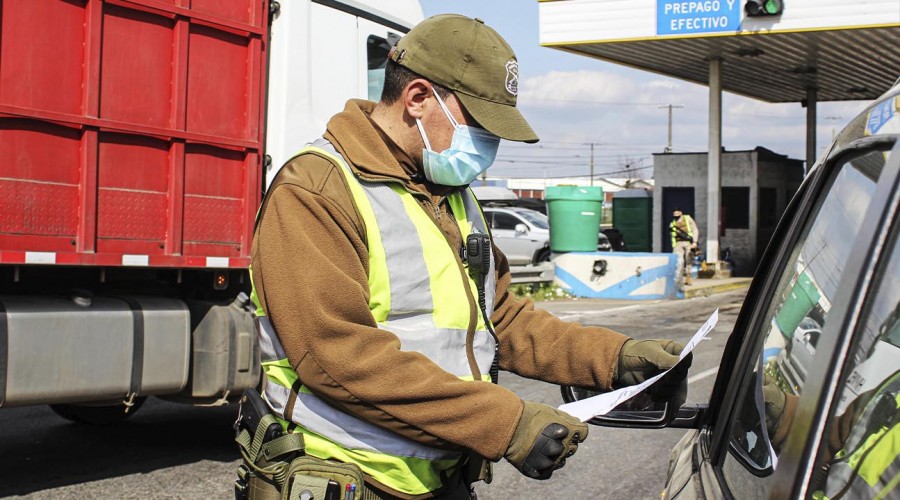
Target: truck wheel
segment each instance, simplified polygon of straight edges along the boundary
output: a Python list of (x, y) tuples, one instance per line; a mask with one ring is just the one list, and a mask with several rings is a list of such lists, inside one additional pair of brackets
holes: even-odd
[(551, 253), (549, 248), (543, 248), (536, 253), (534, 260), (534, 264), (538, 264), (542, 262), (550, 262)]
[(136, 397), (130, 409), (126, 414), (124, 404), (95, 406), (89, 405), (63, 404), (57, 404), (49, 405), (52, 410), (61, 417), (76, 423), (95, 425), (112, 425), (124, 422), (128, 418), (134, 414), (142, 405), (147, 397)]

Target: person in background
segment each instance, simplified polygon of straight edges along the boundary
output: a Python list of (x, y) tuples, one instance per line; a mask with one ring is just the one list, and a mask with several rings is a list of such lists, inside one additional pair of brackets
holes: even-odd
[(587, 425), (554, 407), (525, 400), (496, 383), (498, 369), (547, 382), (603, 390), (634, 384), (679, 365), (649, 390), (657, 399), (683, 404), (690, 358), (678, 365), (681, 345), (671, 340), (636, 340), (609, 329), (565, 322), (508, 292), (511, 278), (506, 257), (490, 244), (488, 227), (468, 185), (492, 164), (501, 139), (533, 143), (539, 139), (516, 106), (519, 76), (517, 58), (505, 40), (481, 20), (448, 14), (427, 18), (403, 37), (390, 52), (382, 97), (378, 103), (353, 99), (328, 122), (325, 135), (302, 150), (280, 170), (261, 207), (252, 250), (252, 281), (266, 381), (264, 398), (286, 431), (304, 436), (304, 461), (291, 480), (260, 467), (251, 471), (251, 495), (276, 497), (285, 488), (308, 488), (313, 498), (322, 473), (303, 473), (304, 467), (345, 471), (345, 478), (362, 477), (361, 498), (474, 498), (473, 482), (490, 477), (488, 464), (504, 458), (529, 478), (547, 479), (571, 457), (588, 434)]
[(699, 239), (699, 230), (695, 221), (690, 215), (684, 213), (680, 208), (676, 208), (673, 212), (673, 219), (669, 225), (672, 241), (672, 248), (678, 259), (677, 268), (676, 283), (682, 283), (685, 285), (691, 285), (691, 268), (693, 259), (692, 254), (694, 249), (696, 249)]

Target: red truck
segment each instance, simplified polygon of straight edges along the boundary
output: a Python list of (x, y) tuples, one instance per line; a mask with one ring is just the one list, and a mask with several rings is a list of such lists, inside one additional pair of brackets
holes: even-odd
[[(0, 408), (49, 403), (57, 413), (72, 420), (95, 423), (116, 422), (132, 414), (148, 395), (197, 404), (224, 404), (260, 382), (259, 354), (249, 300), (249, 267), (254, 220), (270, 171), (309, 138), (286, 134), (301, 118), (310, 124), (304, 134), (323, 131), (325, 111), (314, 110), (307, 91), (296, 97), (287, 88), (311, 87), (342, 67), (331, 58), (330, 69), (303, 55), (314, 52), (318, 41), (296, 35), (313, 25), (360, 47), (343, 65), (360, 75), (339, 99), (361, 94), (378, 82), (378, 59), (386, 55), (386, 40), (422, 16), (417, 3), (387, 2), (412, 22), (384, 12), (331, 0), (295, 0), (283, 5), (265, 0), (0, 0), (0, 387)], [(266, 105), (270, 98), (281, 107), (290, 106), (292, 119), (267, 123)], [(327, 28), (330, 22), (346, 23), (350, 32)], [(267, 131), (276, 154), (266, 155)], [(279, 78), (279, 88), (268, 89), (272, 74)], [(377, 26), (367, 37), (360, 29)], [(274, 50), (281, 62), (268, 62)]]

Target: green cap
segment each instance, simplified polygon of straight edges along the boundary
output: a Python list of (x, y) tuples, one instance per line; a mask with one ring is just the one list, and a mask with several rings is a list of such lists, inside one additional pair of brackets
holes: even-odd
[(531, 143), (539, 141), (536, 134), (516, 107), (519, 80), (518, 64), (513, 50), (500, 35), (481, 20), (453, 14), (442, 14), (425, 19), (399, 40), (389, 55), (392, 60), (419, 75), (453, 91), (465, 108), (482, 127), (503, 139)]

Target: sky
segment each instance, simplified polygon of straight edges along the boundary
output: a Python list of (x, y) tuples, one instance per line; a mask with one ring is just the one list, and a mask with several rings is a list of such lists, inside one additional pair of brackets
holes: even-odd
[[(420, 0), (425, 16), (452, 12), (480, 18), (504, 37), (516, 53), (520, 71), (518, 106), (541, 139), (535, 146), (503, 141), (496, 161), (488, 172), (489, 178), (563, 178), (589, 175), (592, 147), (595, 175), (607, 177), (652, 177), (652, 153), (662, 153), (668, 143), (668, 105), (672, 105), (672, 151), (677, 152), (705, 152), (708, 148), (708, 88), (701, 85), (558, 50), (539, 46), (538, 0)], [(806, 110), (798, 103), (768, 103), (725, 92), (722, 99), (723, 116), (722, 145), (729, 151), (748, 150), (760, 146), (801, 161), (806, 157), (805, 134)], [(820, 155), (838, 131), (867, 105), (866, 101), (824, 102), (818, 104), (817, 145)]]

